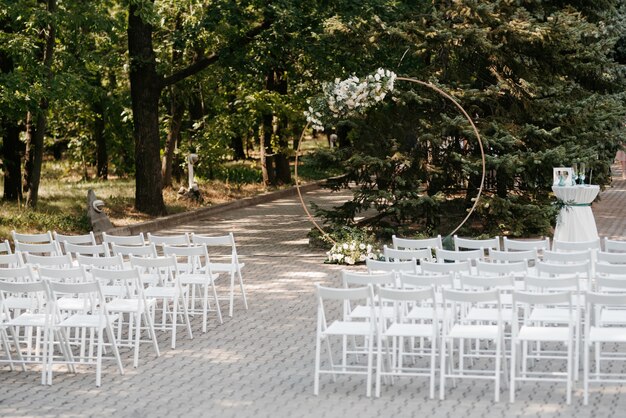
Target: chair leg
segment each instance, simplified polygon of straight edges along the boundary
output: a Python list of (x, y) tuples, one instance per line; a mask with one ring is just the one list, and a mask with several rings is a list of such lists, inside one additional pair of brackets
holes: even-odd
[(444, 400), (445, 382), (445, 378), (446, 370), (445, 366), (446, 362), (446, 340), (444, 336), (441, 341), (441, 346), (440, 351), (441, 349), (440, 360), (440, 383), (439, 394), (440, 400)]
[(590, 365), (589, 352), (589, 346), (585, 345), (583, 348), (584, 352), (583, 354), (584, 358), (583, 363), (583, 380), (584, 378), (583, 389), (584, 396), (583, 403), (584, 405), (588, 405), (589, 397), (589, 369)]
[(211, 279), (211, 287), (216, 307), (216, 309), (218, 317), (220, 324), (223, 324), (223, 320), (221, 312), (221, 310), (217, 294), (215, 286), (213, 279)]
[(102, 361), (103, 341), (103, 330), (99, 328), (98, 332), (97, 347), (96, 370), (96, 386), (99, 387), (101, 386), (101, 365)]
[(154, 349), (157, 357), (161, 356), (160, 355), (160, 351), (158, 346), (158, 342), (156, 338), (156, 335), (154, 327), (154, 319), (148, 309), (144, 309), (143, 316), (144, 314), (144, 320), (148, 327), (148, 332), (151, 339), (152, 340)]
[(382, 370), (382, 338), (379, 334), (377, 341), (377, 354), (376, 369), (375, 396), (380, 397), (381, 374)]
[(138, 312), (133, 315), (129, 314), (129, 322), (131, 322), (131, 317), (134, 317), (135, 321), (135, 337), (134, 358), (134, 363), (133, 361), (134, 368), (137, 368), (139, 363), (139, 351), (141, 328), (141, 314)]
[(203, 287), (203, 301), (202, 305), (203, 305), (202, 327), (202, 332), (205, 333), (207, 332), (207, 321), (208, 299), (208, 283), (205, 283)]
[(237, 269), (237, 273), (239, 281), (240, 287), (242, 294), (243, 301), (245, 310), (248, 310), (248, 307), (247, 300), (242, 277), (241, 270), (238, 266)]
[(319, 395), (319, 381), (321, 357), (320, 353), (321, 349), (321, 338), (318, 331), (318, 335), (316, 337), (315, 361), (314, 382), (314, 395)]
[(436, 344), (437, 338), (435, 337), (431, 339), (430, 370), (430, 399), (435, 399), (435, 390), (436, 368), (436, 360), (437, 362), (436, 353)]
[(517, 342), (511, 337), (511, 348), (510, 371), (510, 385), (509, 389), (510, 393), (510, 400), (509, 398), (510, 403), (514, 403), (515, 399), (515, 392), (516, 360), (516, 354), (517, 356), (516, 350)]
[(501, 365), (501, 353), (502, 347), (501, 340), (499, 337), (496, 341), (495, 366), (495, 376), (494, 401), (499, 402), (500, 393)]
[[(578, 349), (578, 347), (574, 348), (571, 346), (574, 344), (578, 345), (577, 341), (572, 341), (571, 338), (568, 345), (567, 362), (567, 369), (566, 402), (569, 406), (571, 404), (572, 392), (572, 384), (573, 386), (572, 377), (572, 368), (574, 368), (574, 374), (577, 375), (578, 363), (578, 359), (573, 358), (573, 351)], [(573, 362), (576, 361), (576, 364)]]
[(373, 361), (374, 339), (374, 335), (370, 335), (368, 339), (369, 340), (368, 345), (368, 358), (367, 363), (366, 396), (371, 397), (372, 382), (373, 366)]
[(178, 311), (178, 295), (176, 295), (173, 299), (173, 304), (172, 325), (172, 335), (171, 348), (175, 350), (176, 340), (176, 334), (177, 328), (178, 314), (177, 309)]
[(230, 299), (229, 316), (232, 317), (233, 315), (234, 295), (234, 287), (235, 271), (231, 272), (230, 291)]

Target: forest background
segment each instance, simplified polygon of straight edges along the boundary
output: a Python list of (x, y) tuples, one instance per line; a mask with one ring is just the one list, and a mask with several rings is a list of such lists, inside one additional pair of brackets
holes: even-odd
[[(16, 211), (38, 214), (42, 168), (51, 160), (62, 162), (56, 169), (79, 172), (83, 182), (92, 175), (104, 182), (114, 178), (129, 179), (134, 186), (133, 206), (138, 212), (156, 216), (167, 213), (164, 197), (183, 175), (184, 157), (192, 151), (198, 154), (197, 178), (255, 181), (266, 187), (292, 183), (292, 161), (305, 120), (308, 99), (321, 93), (325, 82), (386, 68), (400, 75), (430, 82), (453, 95), (473, 118), (484, 140), (489, 174), (485, 196), (464, 234), (547, 235), (556, 218), (550, 190), (553, 167), (585, 161), (594, 183), (604, 186), (610, 183), (610, 164), (625, 135), (626, 5), (624, 1), (454, 0), (413, 2), (380, 0), (346, 1), (106, 0), (91, 3), (74, 0), (0, 0), (0, 127), (3, 182), (3, 223), (10, 223)], [(344, 175), (330, 184), (335, 188), (353, 186), (354, 198), (340, 207), (319, 211), (332, 231), (354, 225), (357, 215), (374, 208), (376, 215), (368, 218), (369, 227), (378, 234), (431, 234), (444, 231), (467, 211), (480, 182), (480, 154), (470, 126), (447, 100), (417, 87), (398, 84), (392, 97), (357, 118), (338, 120), (324, 132), (337, 134), (337, 148), (319, 150), (309, 156), (310, 171)], [(69, 222), (66, 229), (77, 230), (88, 226)], [(234, 167), (231, 161), (249, 161)]]

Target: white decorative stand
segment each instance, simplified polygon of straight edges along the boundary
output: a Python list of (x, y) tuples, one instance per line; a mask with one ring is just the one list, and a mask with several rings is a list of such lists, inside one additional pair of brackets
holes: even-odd
[(599, 185), (580, 185), (578, 186), (553, 186), (552, 189), (556, 197), (565, 203), (559, 214), (554, 234), (554, 240), (573, 242), (589, 241), (598, 239), (598, 234), (594, 216), (590, 205), (599, 193)]

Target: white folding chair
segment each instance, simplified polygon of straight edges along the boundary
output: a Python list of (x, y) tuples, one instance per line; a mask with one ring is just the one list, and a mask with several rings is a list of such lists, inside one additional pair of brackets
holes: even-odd
[(600, 239), (598, 238), (593, 240), (587, 241), (582, 241), (574, 242), (554, 240), (553, 242), (552, 249), (553, 251), (558, 252), (580, 251), (593, 250), (600, 251), (601, 249)]
[(477, 260), (485, 260), (485, 254), (483, 249), (472, 250), (459, 251), (453, 250), (445, 250), (437, 248), (435, 251), (435, 258), (438, 263), (456, 262), (465, 261), (469, 261), (473, 263)]
[[(439, 321), (435, 307), (435, 294), (433, 288), (426, 288), (418, 290), (407, 290), (389, 289), (377, 286), (377, 294), (379, 301), (378, 309), (391, 305), (394, 314), (391, 321), (383, 320), (383, 315), (379, 315), (377, 335), (378, 335), (377, 346), (378, 350), (376, 372), (376, 397), (380, 396), (381, 377), (386, 376), (428, 376), (430, 380), (430, 398), (433, 399), (435, 395), (435, 384), (437, 345), (439, 337)], [(431, 311), (431, 318), (430, 323), (416, 323), (406, 314), (417, 306), (423, 306)], [(429, 350), (425, 351), (423, 345), (418, 350), (414, 350), (412, 344), (406, 349), (405, 339), (411, 340), (418, 338), (431, 341)], [(428, 368), (422, 368), (406, 364), (405, 358), (414, 360), (418, 357), (428, 357), (430, 363)], [(383, 345), (387, 360), (383, 368)]]
[(610, 252), (596, 252), (596, 263), (619, 264), (626, 264), (626, 253)]
[(94, 258), (103, 257), (109, 257), (111, 254), (108, 245), (104, 243), (100, 244), (76, 244), (65, 242), (64, 246), (65, 250), (65, 253), (70, 255), (72, 259), (77, 260), (78, 255), (89, 256)]
[[(46, 267), (40, 266), (37, 270), (37, 274), (40, 280), (49, 282), (68, 283), (68, 284), (89, 282), (88, 277), (84, 268), (82, 267), (67, 267), (63, 268), (53, 267)], [(67, 295), (69, 296), (62, 297), (55, 301), (57, 308), (63, 313), (79, 311), (83, 309), (84, 305), (81, 299)]]
[(87, 234), (75, 235), (58, 234), (55, 230), (53, 234), (54, 241), (58, 244), (61, 250), (65, 253), (67, 252), (65, 246), (68, 243), (76, 245), (96, 245), (97, 243), (94, 233), (92, 231)]
[[(103, 295), (98, 282), (66, 283), (47, 281), (53, 303), (52, 328), (59, 331), (61, 336), (71, 334), (71, 330), (81, 330), (90, 329), (94, 331), (97, 339), (95, 343), (96, 347), (96, 355), (93, 354), (93, 339), (80, 338), (79, 352), (72, 353), (70, 359), (77, 364), (96, 364), (96, 386), (100, 388), (101, 382), (102, 360), (106, 358), (115, 359), (120, 374), (124, 375), (124, 371), (113, 331), (112, 325), (118, 320), (118, 316), (109, 314), (106, 301)], [(68, 297), (82, 302), (82, 308), (69, 316), (62, 314), (57, 302)], [(105, 344), (104, 336), (105, 332), (108, 340), (107, 344), (113, 353), (113, 357), (104, 357), (103, 352)], [(52, 368), (50, 364), (47, 371), (47, 384), (52, 385)], [(48, 357), (52, 358), (54, 345), (50, 342)], [(90, 344), (86, 349), (85, 344)]]
[[(189, 304), (188, 311), (191, 316), (199, 312), (196, 306), (196, 301), (200, 300), (202, 308), (201, 312), (202, 316), (202, 332), (207, 333), (207, 318), (209, 310), (214, 310), (217, 314), (218, 319), (221, 325), (223, 322), (221, 311), (215, 285), (215, 280), (219, 277), (219, 273), (213, 273), (211, 264), (207, 249), (205, 245), (199, 245), (191, 247), (164, 245), (163, 249), (164, 255), (168, 256), (172, 255), (178, 258), (179, 276), (180, 283), (184, 286), (190, 286), (189, 295)], [(215, 309), (210, 309), (209, 300), (209, 290), (210, 288), (215, 305)], [(196, 296), (196, 289), (198, 292), (201, 296)]]
[(420, 249), (402, 250), (390, 248), (385, 245), (383, 248), (384, 261), (404, 261), (417, 260), (419, 263), (422, 260), (433, 261), (432, 255), (432, 251), (430, 247), (424, 249)]
[(585, 250), (581, 251), (570, 251), (566, 252), (554, 251), (544, 251), (543, 262), (548, 263), (566, 264), (567, 263), (578, 263), (586, 261), (591, 264), (594, 259), (594, 250)]
[(504, 251), (523, 251), (534, 250), (538, 252), (542, 252), (551, 248), (550, 243), (550, 239), (548, 238), (528, 240), (519, 240), (521, 239), (514, 240), (510, 239), (505, 236), (503, 239), (503, 247)]
[(415, 260), (405, 261), (383, 261), (370, 259), (366, 259), (366, 265), (369, 273), (382, 272), (394, 272), (397, 276), (400, 272), (417, 273), (417, 265)]
[(529, 267), (534, 265), (534, 264), (539, 258), (538, 254), (536, 249), (527, 250), (511, 251), (499, 251), (490, 249), (488, 252), (488, 259), (493, 263), (508, 263), (525, 262)]
[(51, 268), (64, 269), (73, 267), (73, 262), (71, 257), (69, 254), (59, 255), (44, 256), (27, 253), (25, 253), (24, 256), (26, 262), (36, 268), (44, 267)]
[[(229, 317), (233, 315), (234, 299), (235, 277), (237, 275), (245, 309), (247, 310), (248, 306), (242, 276), (241, 270), (245, 267), (245, 263), (239, 262), (234, 235), (232, 232), (227, 235), (219, 236), (208, 236), (191, 233), (191, 240), (193, 244), (202, 244), (208, 247), (230, 247), (230, 254), (218, 254), (228, 258), (229, 262), (211, 262), (211, 271), (214, 273), (220, 273), (224, 272), (230, 274), (231, 281), (230, 284), (230, 296)], [(212, 260), (216, 259), (214, 255)]]
[[(577, 321), (572, 304), (572, 292), (535, 293), (521, 292), (513, 292), (513, 299), (511, 359), (510, 384), (510, 402), (514, 402), (516, 386), (516, 382), (533, 380), (537, 381), (566, 382), (566, 398), (567, 404), (571, 404), (571, 397), (573, 380), (575, 332), (575, 325)], [(533, 359), (566, 360), (566, 373), (558, 371), (547, 371), (536, 364), (535, 370), (528, 370), (528, 358)], [(548, 355), (538, 357), (529, 352), (529, 343), (541, 343), (560, 344), (567, 350), (554, 350)], [(558, 320), (553, 322), (546, 317), (539, 321), (532, 318), (531, 312), (541, 309), (546, 312), (555, 306), (559, 312)], [(518, 313), (521, 309), (523, 313), (521, 328), (518, 323)], [(522, 346), (520, 356), (517, 356), (520, 342)], [(518, 363), (518, 357), (521, 357), (521, 363)], [(562, 313), (566, 313), (566, 317), (562, 317)]]
[[(503, 368), (501, 363), (506, 361), (504, 355), (504, 330), (501, 312), (494, 324), (467, 320), (463, 314), (473, 308), (479, 308), (484, 305), (493, 306), (500, 310), (499, 294), (497, 290), (485, 291), (472, 291), (468, 292), (443, 289), (443, 307), (444, 317), (440, 353), (441, 357), (440, 374), (440, 399), (443, 400), (445, 396), (445, 383), (448, 378), (457, 379), (469, 378), (494, 380), (494, 400), (499, 401), (501, 376), (503, 370), (506, 370), (506, 362)], [(475, 340), (484, 341), (495, 345), (495, 350), (491, 350), (489, 354), (472, 353), (476, 356), (493, 358), (495, 363), (493, 371), (481, 369), (477, 370), (467, 369), (463, 361), (464, 355), (463, 348), (466, 340), (471, 341)], [(459, 366), (455, 370), (454, 357), (454, 341), (459, 340)]]
[[(91, 273), (94, 280), (100, 283), (103, 294), (106, 298), (108, 292), (116, 296), (107, 301), (107, 311), (119, 316), (120, 323), (124, 323), (124, 315), (128, 315), (128, 338), (124, 340), (118, 332), (117, 342), (119, 346), (127, 345), (134, 347), (134, 357), (133, 362), (134, 368), (138, 367), (139, 361), (139, 347), (142, 342), (152, 342), (156, 357), (160, 356), (154, 325), (154, 321), (151, 313), (155, 300), (146, 298), (144, 294), (144, 288), (139, 271), (135, 269), (127, 269), (115, 270), (92, 268)], [(141, 340), (142, 328), (147, 331), (149, 340)]]
[(32, 234), (24, 233), (18, 233), (14, 230), (12, 230), (11, 233), (14, 244), (20, 242), (20, 243), (39, 244), (54, 243), (54, 239), (52, 234), (49, 230), (45, 233), (36, 233)]
[(22, 256), (20, 252), (16, 253), (0, 254), (0, 268), (11, 268), (20, 267), (24, 265), (24, 261)]
[[(360, 273), (342, 270), (342, 283), (345, 288), (369, 286), (367, 285), (393, 288), (397, 286), (397, 278), (395, 272), (373, 273)], [(349, 317), (353, 319), (358, 318), (370, 318), (371, 314), (371, 306), (361, 305), (354, 306), (350, 305), (349, 308)], [(393, 309), (381, 308), (382, 317), (393, 317)], [(377, 299), (374, 303), (378, 303)]]
[[(148, 278), (151, 282), (144, 292), (145, 297), (156, 299), (161, 302), (161, 329), (167, 329), (167, 318), (169, 315), (170, 319), (172, 336), (171, 347), (175, 349), (179, 310), (179, 305), (182, 304), (184, 321), (186, 324), (189, 338), (193, 340), (193, 336), (189, 319), (186, 299), (188, 292), (188, 287), (182, 285), (176, 257), (170, 256), (151, 258), (138, 257), (131, 255), (130, 260), (131, 266), (139, 268), (144, 282), (144, 277)], [(169, 311), (169, 307), (170, 302), (172, 303), (171, 314)], [(155, 311), (152, 316), (156, 319)], [(157, 281), (153, 281), (155, 277)]]
[[(10, 369), (14, 371), (14, 363), (19, 363), (23, 371), (26, 371), (26, 364), (38, 364), (42, 365), (41, 384), (46, 384), (45, 373), (48, 360), (47, 342), (49, 329), (48, 290), (44, 282), (13, 282), (0, 280), (0, 330), (0, 338), (6, 356), (0, 362), (9, 364)], [(16, 309), (16, 305), (11, 302), (20, 299), (27, 302), (22, 304), (20, 309)], [(11, 344), (15, 347), (14, 354), (16, 358), (12, 355)], [(11, 335), (11, 339), (7, 336), (7, 331)], [(36, 337), (33, 345), (33, 333)], [(22, 329), (24, 334), (19, 337)], [(22, 348), (25, 342), (26, 350)]]
[[(374, 296), (372, 286), (346, 289), (327, 288), (316, 284), (316, 294), (318, 305), (314, 381), (314, 394), (319, 395), (319, 386), (320, 374), (331, 374), (336, 382), (336, 374), (353, 374), (366, 375), (366, 396), (371, 396), (373, 365), (374, 345), (376, 333), (376, 316), (374, 310)], [(348, 337), (364, 339), (364, 352), (367, 356), (367, 366), (347, 364), (346, 359), (346, 346)], [(361, 304), (372, 307), (369, 321), (354, 321), (349, 318), (349, 302), (356, 304)], [(339, 337), (342, 342), (343, 361), (338, 365), (333, 360), (333, 351), (330, 339)], [(322, 368), (321, 357), (322, 340), (326, 343), (329, 362), (328, 368)], [(327, 309), (333, 302), (342, 304), (342, 309)], [(333, 317), (332, 312), (342, 312), (338, 317)]]
[[(583, 317), (581, 313), (584, 302), (584, 295), (581, 291), (581, 281), (576, 273), (573, 275), (538, 277), (527, 276), (524, 280), (525, 287), (524, 292), (543, 293), (549, 293), (570, 292), (572, 300), (573, 312), (575, 322), (574, 335), (575, 346), (574, 351), (574, 380), (578, 380), (579, 373), (582, 321)], [(562, 306), (552, 306), (548, 308), (535, 307), (529, 312), (528, 320), (536, 323), (567, 324), (569, 319), (568, 305), (564, 303)], [(551, 351), (541, 348), (540, 343), (537, 343), (536, 350), (534, 354), (534, 358), (541, 358), (541, 356), (550, 356)]]
[(452, 274), (453, 275), (457, 275), (461, 273), (471, 274), (471, 266), (470, 261), (461, 261), (453, 263), (449, 263), (429, 262), (425, 261), (420, 264), (421, 273), (427, 275), (434, 275), (432, 274), (441, 275), (441, 274), (446, 275)]
[(160, 249), (162, 253), (164, 245), (173, 246), (187, 246), (191, 245), (190, 235), (187, 233), (172, 235), (154, 235), (150, 233), (147, 233), (147, 241), (156, 245), (158, 251)]
[[(583, 367), (584, 381), (584, 405), (588, 405), (589, 383), (625, 383), (624, 373), (602, 372), (602, 362), (619, 361), (622, 365), (626, 358), (624, 347), (626, 340), (626, 321), (617, 323), (604, 320), (604, 312), (608, 310), (615, 310), (619, 312), (626, 312), (626, 294), (601, 294), (587, 292), (586, 299), (585, 343)], [(590, 377), (590, 350), (593, 346), (595, 353), (595, 368), (592, 379)], [(609, 351), (602, 352), (603, 345), (607, 343), (619, 347), (617, 352)], [(595, 318), (590, 317), (595, 312)]]
[(393, 248), (397, 249), (414, 250), (430, 248), (443, 248), (442, 240), (441, 235), (432, 238), (418, 239), (400, 238), (395, 235), (392, 235), (392, 242)]
[(4, 241), (0, 241), (0, 253), (12, 254), (12, 250), (9, 241), (5, 239)]
[[(154, 258), (158, 256), (155, 245), (151, 243), (141, 246), (135, 246), (119, 245), (115, 243), (111, 243), (111, 255), (121, 255), (123, 258), (125, 263), (129, 263), (131, 257)], [(143, 282), (150, 283), (145, 277)]]
[(126, 236), (106, 234), (108, 233), (104, 232), (102, 234), (102, 242), (109, 246), (112, 251), (112, 245), (115, 244), (121, 246), (137, 246), (141, 247), (146, 245), (145, 237), (144, 237), (143, 233), (138, 233), (140, 234)]
[(525, 260), (516, 262), (500, 263), (477, 261), (476, 266), (476, 273), (480, 276), (505, 276), (509, 275), (515, 277), (522, 278), (528, 274), (528, 265)]
[(626, 253), (626, 240), (612, 240), (606, 237), (604, 239), (604, 252)]
[(63, 255), (56, 242), (47, 243), (26, 243), (15, 241), (15, 251), (18, 252), (18, 251), (22, 253), (22, 255), (29, 254), (39, 255), (46, 256), (58, 256)]
[(485, 239), (476, 239), (462, 238), (454, 235), (453, 239), (454, 239), (455, 251), (470, 250), (481, 250), (479, 249), (488, 250), (486, 249), (500, 250), (500, 238), (501, 237), (497, 236), (493, 238)]

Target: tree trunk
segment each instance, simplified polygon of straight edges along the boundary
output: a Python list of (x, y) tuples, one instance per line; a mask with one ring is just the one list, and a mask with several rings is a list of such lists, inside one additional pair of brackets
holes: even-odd
[[(31, 207), (36, 207), (38, 199), (38, 193), (41, 175), (41, 170), (43, 155), (43, 143), (47, 122), (46, 114), (49, 104), (49, 98), (45, 97), (40, 100), (38, 108), (34, 113), (30, 111), (27, 116), (27, 140), (25, 160), (24, 179), (24, 191), (28, 193), (26, 199), (26, 204)], [(50, 22), (45, 30), (41, 30), (41, 35), (45, 41), (42, 60), (48, 89), (52, 80), (52, 62), (55, 42), (56, 28), (54, 22), (56, 10), (56, 0), (47, 0), (47, 12), (51, 17)], [(33, 127), (33, 117), (35, 120)]]
[(97, 177), (102, 180), (107, 180), (108, 176), (108, 153), (105, 134), (104, 110), (101, 96), (98, 99), (94, 101), (93, 108), (95, 115), (93, 130), (94, 139), (96, 146), (96, 163)]
[(172, 172), (174, 152), (179, 142), (184, 112), (184, 106), (179, 96), (180, 96), (177, 87), (173, 85), (171, 89), (170, 106), (170, 120), (168, 134), (162, 165), (163, 187), (172, 187)]
[(21, 174), (21, 157), (20, 152), (22, 145), (19, 139), (20, 128), (16, 123), (4, 122), (2, 129), (4, 133), (3, 140), (2, 152), (4, 176), (4, 186), (3, 199), (11, 201), (22, 200)]
[(130, 79), (134, 129), (136, 181), (135, 206), (137, 210), (153, 215), (162, 215), (166, 213), (165, 205), (163, 200), (158, 115), (158, 104), (162, 85), (161, 80), (156, 71), (156, 62), (152, 42), (152, 26), (142, 20), (138, 14), (137, 5), (131, 2), (128, 21), (128, 45), (130, 60)]
[(271, 143), (273, 124), (272, 122), (273, 118), (271, 114), (268, 114), (263, 117), (263, 125), (260, 137), (260, 154), (263, 182), (265, 186), (275, 185), (276, 177), (274, 167), (274, 157)]

